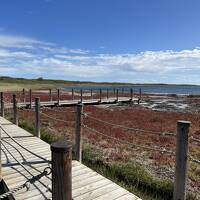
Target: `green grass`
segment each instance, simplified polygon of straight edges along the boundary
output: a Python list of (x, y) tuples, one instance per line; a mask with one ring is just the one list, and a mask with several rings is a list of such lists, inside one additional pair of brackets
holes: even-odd
[[(50, 144), (50, 143), (55, 141), (59, 139), (59, 138), (49, 134), (44, 128), (41, 128), (40, 132), (41, 136), (41, 139)], [(21, 121), (19, 124), (20, 127), (26, 130), (34, 135), (35, 133), (35, 129), (33, 124), (29, 122), (25, 121)]]
[(134, 85), (130, 83), (118, 83), (114, 82), (110, 83), (106, 82), (99, 82), (79, 81), (74, 81), (58, 80), (42, 79), (44, 78), (33, 79), (17, 78), (7, 77), (3, 76), (5, 77), (0, 77), (0, 91), (21, 91), (23, 88), (28, 89), (32, 88), (33, 89), (45, 89), (62, 87), (67, 86), (121, 86)]
[[(103, 161), (101, 152), (97, 151), (94, 146), (88, 145), (83, 145), (83, 163), (87, 166), (94, 170), (113, 181), (135, 194), (144, 200), (169, 200), (173, 199), (173, 183), (168, 180), (162, 180), (157, 178), (153, 176), (145, 170), (142, 166), (135, 163), (131, 161), (126, 163), (122, 162), (107, 162)], [(47, 133), (46, 129), (41, 129), (41, 139), (49, 143), (56, 141), (61, 138), (53, 136)], [(29, 122), (23, 121), (18, 125), (24, 129), (33, 134), (35, 132), (33, 124)], [(187, 200), (196, 200), (197, 198), (192, 194), (187, 194)], [(74, 155), (74, 147), (73, 149), (73, 157)]]

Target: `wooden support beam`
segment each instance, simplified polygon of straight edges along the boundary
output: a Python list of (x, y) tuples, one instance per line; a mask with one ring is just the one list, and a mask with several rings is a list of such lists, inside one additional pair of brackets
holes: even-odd
[(91, 99), (93, 99), (93, 90), (91, 89), (90, 93), (91, 91)]
[(35, 136), (40, 138), (40, 98), (35, 98)]
[(18, 126), (18, 118), (17, 105), (16, 94), (13, 94), (13, 120), (14, 124)]
[(99, 99), (101, 103), (102, 100), (102, 89), (100, 87), (99, 94)]
[(75, 138), (75, 159), (79, 161), (80, 162), (82, 162), (82, 130), (81, 126), (82, 120), (82, 111), (83, 107), (82, 104), (78, 104), (76, 107), (76, 124), (75, 135), (76, 133)]
[(117, 88), (116, 93), (116, 101), (120, 100), (119, 99), (119, 90)]
[(82, 104), (83, 101), (83, 90), (81, 88), (80, 93), (80, 100)]
[(24, 87), (22, 91), (23, 100), (24, 104), (26, 101), (26, 95)]
[(2, 92), (0, 93), (1, 103), (1, 116), (4, 117), (5, 116), (4, 103), (4, 93)]
[(186, 186), (187, 174), (187, 170), (188, 150), (188, 142), (189, 130), (191, 122), (185, 121), (178, 121), (177, 124), (177, 128), (176, 147), (176, 158), (175, 173), (174, 192), (174, 200), (185, 200), (186, 198)]
[(72, 100), (74, 100), (74, 89), (72, 87), (72, 92), (71, 90), (72, 96)]
[(66, 141), (59, 141), (51, 144), (52, 160), (52, 200), (72, 200), (72, 146), (70, 142)]
[(130, 99), (132, 102), (133, 98), (133, 89), (131, 87), (130, 92)]
[(57, 104), (59, 107), (60, 103), (60, 89), (57, 89)]
[(52, 89), (49, 89), (49, 98), (51, 102), (52, 100)]
[(29, 106), (31, 110), (32, 107), (32, 90), (30, 88), (29, 93), (29, 99), (30, 103)]

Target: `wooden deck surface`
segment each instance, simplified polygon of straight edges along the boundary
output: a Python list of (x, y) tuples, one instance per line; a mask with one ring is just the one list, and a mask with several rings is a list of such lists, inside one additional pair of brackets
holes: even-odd
[[(130, 98), (126, 97), (119, 97), (118, 100), (115, 98), (102, 98), (100, 102), (100, 99), (90, 99), (84, 100), (83, 99), (82, 104), (89, 105), (109, 104), (110, 104), (122, 102), (130, 102), (131, 100)], [(60, 100), (59, 102), (59, 106), (76, 106), (82, 100)], [(41, 106), (46, 107), (58, 106), (57, 105), (58, 101), (46, 101), (44, 102), (40, 102)], [(21, 102), (20, 102), (16, 105), (21, 108), (26, 107), (30, 105), (30, 102), (25, 102), (27, 103)], [(5, 107), (11, 107), (13, 106), (12, 103), (7, 103), (6, 102)], [(139, 99), (137, 98), (133, 98), (132, 101), (135, 102)], [(34, 106), (34, 100), (32, 103), (32, 106)]]
[[(10, 138), (1, 130), (2, 141), (5, 146), (6, 147), (2, 146), (2, 175), (5, 182), (10, 190), (22, 184), (34, 175), (41, 173), (46, 167), (50, 166), (48, 160), (52, 160), (51, 159), (50, 145), (48, 144), (24, 130), (18, 127), (7, 120), (1, 117), (0, 118), (0, 123), (4, 130), (5, 129), (7, 133), (13, 137), (15, 141)], [(93, 199), (98, 200), (110, 200), (114, 199), (121, 200), (137, 200), (141, 199), (131, 193), (82, 164), (77, 161), (72, 161), (72, 192), (74, 200), (82, 200), (80, 199), (91, 200)], [(31, 185), (29, 190), (23, 189), (14, 194), (14, 198), (18, 200), (22, 200), (29, 199), (34, 200), (51, 199), (51, 193), (48, 188), (51, 188), (51, 175), (43, 178)], [(28, 172), (24, 169), (17, 163), (15, 159), (25, 165)], [(9, 154), (11, 153), (13, 157)], [(15, 143), (18, 142), (19, 144)]]

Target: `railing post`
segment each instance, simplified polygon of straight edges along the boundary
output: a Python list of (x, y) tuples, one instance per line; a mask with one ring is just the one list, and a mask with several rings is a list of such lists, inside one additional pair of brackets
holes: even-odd
[(186, 198), (186, 190), (185, 192), (186, 186), (187, 172), (188, 146), (188, 141), (189, 129), (191, 122), (185, 121), (178, 121), (177, 123), (177, 127), (176, 146), (176, 160), (175, 173), (174, 192), (174, 200), (185, 200)]
[(25, 89), (23, 88), (22, 92), (23, 98), (23, 102), (25, 103), (26, 102)]
[(49, 89), (49, 96), (51, 102), (52, 100), (52, 89)]
[(30, 88), (29, 93), (30, 106), (30, 110), (32, 107), (32, 90)]
[(82, 135), (81, 131), (82, 132), (81, 128), (82, 118), (82, 104), (78, 104), (76, 108), (76, 126), (75, 135), (76, 133), (75, 138), (75, 156), (76, 160), (79, 160), (77, 161), (82, 162), (82, 137), (81, 133)]
[(72, 200), (72, 146), (70, 142), (68, 141), (59, 141), (51, 144), (52, 160), (52, 200)]
[(130, 92), (130, 99), (132, 102), (133, 98), (133, 89), (131, 87)]
[[(0, 182), (2, 179), (2, 153), (1, 155), (2, 150), (0, 152)], [(1, 143), (1, 136), (2, 130), (0, 128), (0, 149), (2, 149)]]
[(115, 92), (116, 94), (115, 87), (113, 91), (114, 91), (114, 98), (115, 96)]
[(100, 99), (99, 97), (101, 103), (102, 99), (102, 91), (101, 87), (99, 91)]
[(72, 87), (72, 100), (74, 100), (74, 89)]
[(81, 88), (80, 93), (81, 96), (80, 97), (81, 104), (83, 100), (83, 90)]
[(13, 94), (13, 116), (14, 124), (17, 125), (18, 125), (18, 118), (17, 109), (17, 105), (16, 94)]
[(60, 103), (60, 89), (57, 89), (57, 104), (59, 107)]
[(91, 88), (91, 99), (93, 99), (93, 90)]
[(40, 98), (36, 97), (38, 98), (35, 98), (35, 136), (40, 138)]
[(116, 93), (116, 101), (120, 100), (119, 99), (119, 90), (117, 88)]
[(109, 91), (107, 87), (107, 100), (109, 97)]
[(124, 88), (122, 88), (122, 98), (124, 95)]
[(4, 117), (5, 116), (4, 107), (4, 96), (2, 91), (0, 94), (1, 98), (0, 96), (1, 100), (1, 116)]

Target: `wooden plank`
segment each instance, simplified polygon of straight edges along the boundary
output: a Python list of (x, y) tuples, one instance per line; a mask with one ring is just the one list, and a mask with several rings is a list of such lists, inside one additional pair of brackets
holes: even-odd
[[(31, 134), (17, 126), (13, 124), (4, 118), (0, 117), (0, 123), (9, 135), (14, 136), (16, 141), (23, 146), (20, 146), (10, 139), (6, 134), (2, 132), (3, 144), (6, 144), (4, 148), (2, 145), (2, 174), (3, 178), (7, 185), (10, 189), (14, 188), (22, 184), (34, 175), (35, 176), (42, 172), (45, 168), (49, 166), (48, 162), (43, 159), (51, 160), (51, 153), (49, 144), (46, 143), (40, 139), (31, 135)], [(78, 200), (83, 199), (87, 200), (98, 199), (122, 199), (139, 200), (139, 198), (122, 188), (116, 184), (97, 173), (92, 170), (79, 162), (72, 160), (72, 195), (74, 200)], [(34, 200), (51, 199), (52, 195), (48, 188), (51, 188), (51, 174), (50, 176), (45, 177), (31, 185), (30, 190), (23, 189), (17, 192), (13, 197), (17, 200)], [(21, 166), (17, 163), (15, 159), (21, 163), (25, 164), (27, 171)], [(7, 152), (9, 151), (14, 157), (14, 158)]]

